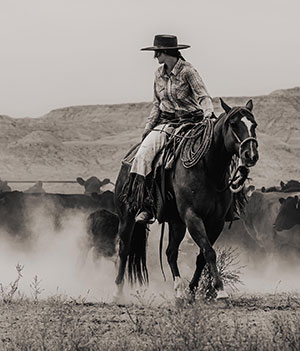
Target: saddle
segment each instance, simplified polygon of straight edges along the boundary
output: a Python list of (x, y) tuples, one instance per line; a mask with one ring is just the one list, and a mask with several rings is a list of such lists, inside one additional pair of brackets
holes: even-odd
[[(196, 122), (189, 120), (185, 121), (174, 127), (173, 131), (168, 137), (168, 141), (164, 147), (154, 159), (152, 165), (152, 171), (146, 181), (148, 193), (152, 195), (151, 203), (155, 218), (161, 223), (166, 220), (168, 204), (174, 199), (173, 193), (168, 178), (178, 157), (179, 156), (184, 167), (189, 168), (195, 165), (206, 153), (211, 145), (214, 121), (210, 119), (203, 119), (202, 121)], [(132, 163), (141, 143), (137, 143), (128, 152), (121, 163), (131, 166)]]

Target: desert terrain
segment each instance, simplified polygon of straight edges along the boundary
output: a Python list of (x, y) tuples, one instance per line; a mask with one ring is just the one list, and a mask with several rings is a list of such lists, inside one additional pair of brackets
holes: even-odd
[[(228, 288), (230, 300), (220, 304), (205, 300), (199, 295), (191, 306), (187, 301), (178, 306), (174, 301), (171, 276), (165, 257), (163, 262), (167, 277), (165, 283), (160, 271), (158, 257), (159, 226), (154, 223), (149, 236), (148, 261), (150, 280), (149, 287), (126, 287), (127, 302), (118, 306), (111, 301), (114, 288), (115, 266), (110, 261), (93, 262), (90, 257), (80, 264), (80, 245), (86, 234), (84, 214), (76, 213), (65, 218), (61, 231), (55, 232), (51, 223), (44, 216), (37, 216), (32, 229), (36, 236), (36, 243), (29, 251), (16, 244), (4, 233), (0, 233), (0, 281), (1, 285), (0, 350), (208, 350), (300, 350), (300, 297), (299, 262), (296, 257), (292, 262), (286, 257), (267, 256), (246, 235), (241, 223), (234, 223), (231, 229), (226, 228), (217, 243), (218, 252), (226, 247), (232, 247), (236, 255), (228, 269), (238, 272), (241, 283), (236, 285), (237, 290)], [(46, 192), (73, 193), (83, 193), (83, 188), (77, 183), (46, 183), (50, 180), (63, 181), (73, 181), (79, 176), (86, 178), (94, 176), (116, 180), (121, 161), (129, 148), (140, 140), (145, 121), (151, 109), (151, 102), (114, 105), (73, 106), (53, 110), (38, 118), (15, 118), (11, 116), (0, 116), (0, 154), (1, 166), (0, 179), (10, 181), (9, 185), (15, 190), (23, 190), (29, 187), (29, 183), (14, 183), (13, 181), (42, 180)], [(276, 185), (282, 180), (300, 179), (300, 88), (278, 90), (264, 96), (248, 97), (222, 97), (229, 106), (244, 105), (251, 98), (254, 104), (254, 113), (258, 126), (257, 130), (260, 158), (256, 166), (250, 171), (251, 183), (257, 187)], [(197, 249), (186, 239), (182, 246), (179, 259), (183, 277), (187, 281), (192, 277)], [(217, 116), (221, 111), (219, 98), (213, 99)]]

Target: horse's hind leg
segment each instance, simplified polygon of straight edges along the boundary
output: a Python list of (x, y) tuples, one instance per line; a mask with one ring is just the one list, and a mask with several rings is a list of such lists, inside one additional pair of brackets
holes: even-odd
[(192, 237), (201, 250), (197, 258), (197, 263), (195, 272), (192, 280), (190, 286), (191, 291), (194, 292), (194, 290), (198, 285), (201, 273), (205, 265), (205, 261), (208, 264), (213, 280), (214, 287), (217, 291), (224, 292), (223, 284), (218, 271), (216, 264), (216, 254), (213, 248), (211, 243), (208, 238), (204, 224), (201, 218), (198, 217), (192, 210), (188, 210), (186, 214), (186, 223), (189, 231)]
[(179, 246), (185, 236), (186, 228), (185, 224), (180, 220), (175, 220), (173, 219), (169, 221), (169, 243), (166, 251), (168, 262), (170, 266), (174, 281), (174, 287), (176, 298), (181, 298), (183, 295), (183, 283), (181, 279), (177, 263)]
[(123, 295), (124, 276), (126, 267), (127, 259), (129, 253), (132, 235), (135, 223), (133, 218), (129, 217), (131, 218), (121, 219), (120, 218), (118, 236), (119, 234), (119, 258), (118, 273), (115, 281), (116, 285), (116, 291), (114, 295), (114, 300), (118, 302), (122, 299)]

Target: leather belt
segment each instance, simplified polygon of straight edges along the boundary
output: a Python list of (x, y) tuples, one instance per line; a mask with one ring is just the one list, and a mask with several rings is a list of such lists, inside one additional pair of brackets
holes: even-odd
[(203, 111), (201, 110), (197, 110), (192, 112), (179, 116), (174, 113), (172, 113), (164, 111), (160, 111), (160, 118), (166, 120), (173, 121), (177, 119), (177, 120), (181, 120), (190, 119), (199, 120), (199, 121), (203, 119)]
[(177, 117), (175, 117), (175, 113), (166, 112), (164, 111), (160, 111), (160, 118), (168, 120), (173, 120)]

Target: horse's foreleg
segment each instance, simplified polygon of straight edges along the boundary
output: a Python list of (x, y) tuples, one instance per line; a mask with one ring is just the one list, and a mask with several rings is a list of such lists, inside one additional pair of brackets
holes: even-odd
[(200, 249), (200, 252), (197, 257), (196, 262), (196, 268), (192, 279), (189, 285), (190, 290), (193, 295), (198, 287), (201, 274), (206, 264), (206, 260), (205, 259), (202, 251)]
[(127, 259), (129, 253), (132, 235), (135, 223), (134, 218), (130, 219), (120, 220), (118, 233), (119, 237), (119, 256), (118, 273), (115, 281), (116, 285), (116, 291), (114, 295), (114, 300), (119, 302), (123, 295), (124, 276), (126, 267)]
[[(189, 285), (190, 290), (193, 294), (194, 293), (198, 287), (200, 278), (203, 270), (207, 262), (206, 261), (202, 250), (200, 248), (200, 252), (197, 257), (196, 264), (196, 269), (194, 273), (193, 277)], [(211, 245), (212, 246), (213, 246), (219, 235), (221, 231), (221, 225), (218, 227), (216, 222), (214, 222), (214, 231), (210, 230), (209, 229), (209, 233), (208, 238)], [(215, 233), (214, 234), (214, 235), (211, 234)]]
[(186, 229), (185, 224), (181, 221), (178, 220), (176, 221), (173, 220), (169, 222), (169, 241), (166, 253), (169, 265), (170, 266), (174, 281), (174, 287), (176, 298), (181, 298), (183, 295), (183, 290), (184, 286), (180, 275), (177, 263), (179, 246), (184, 237)]
[(192, 293), (198, 285), (201, 273), (205, 265), (205, 261), (208, 265), (213, 279), (214, 288), (218, 291), (224, 291), (223, 284), (218, 271), (216, 264), (216, 254), (209, 239), (208, 238), (204, 224), (201, 218), (198, 217), (192, 210), (188, 210), (186, 214), (186, 224), (191, 235), (195, 242), (199, 247), (201, 251), (197, 258), (197, 263), (195, 272), (192, 280), (190, 286)]

